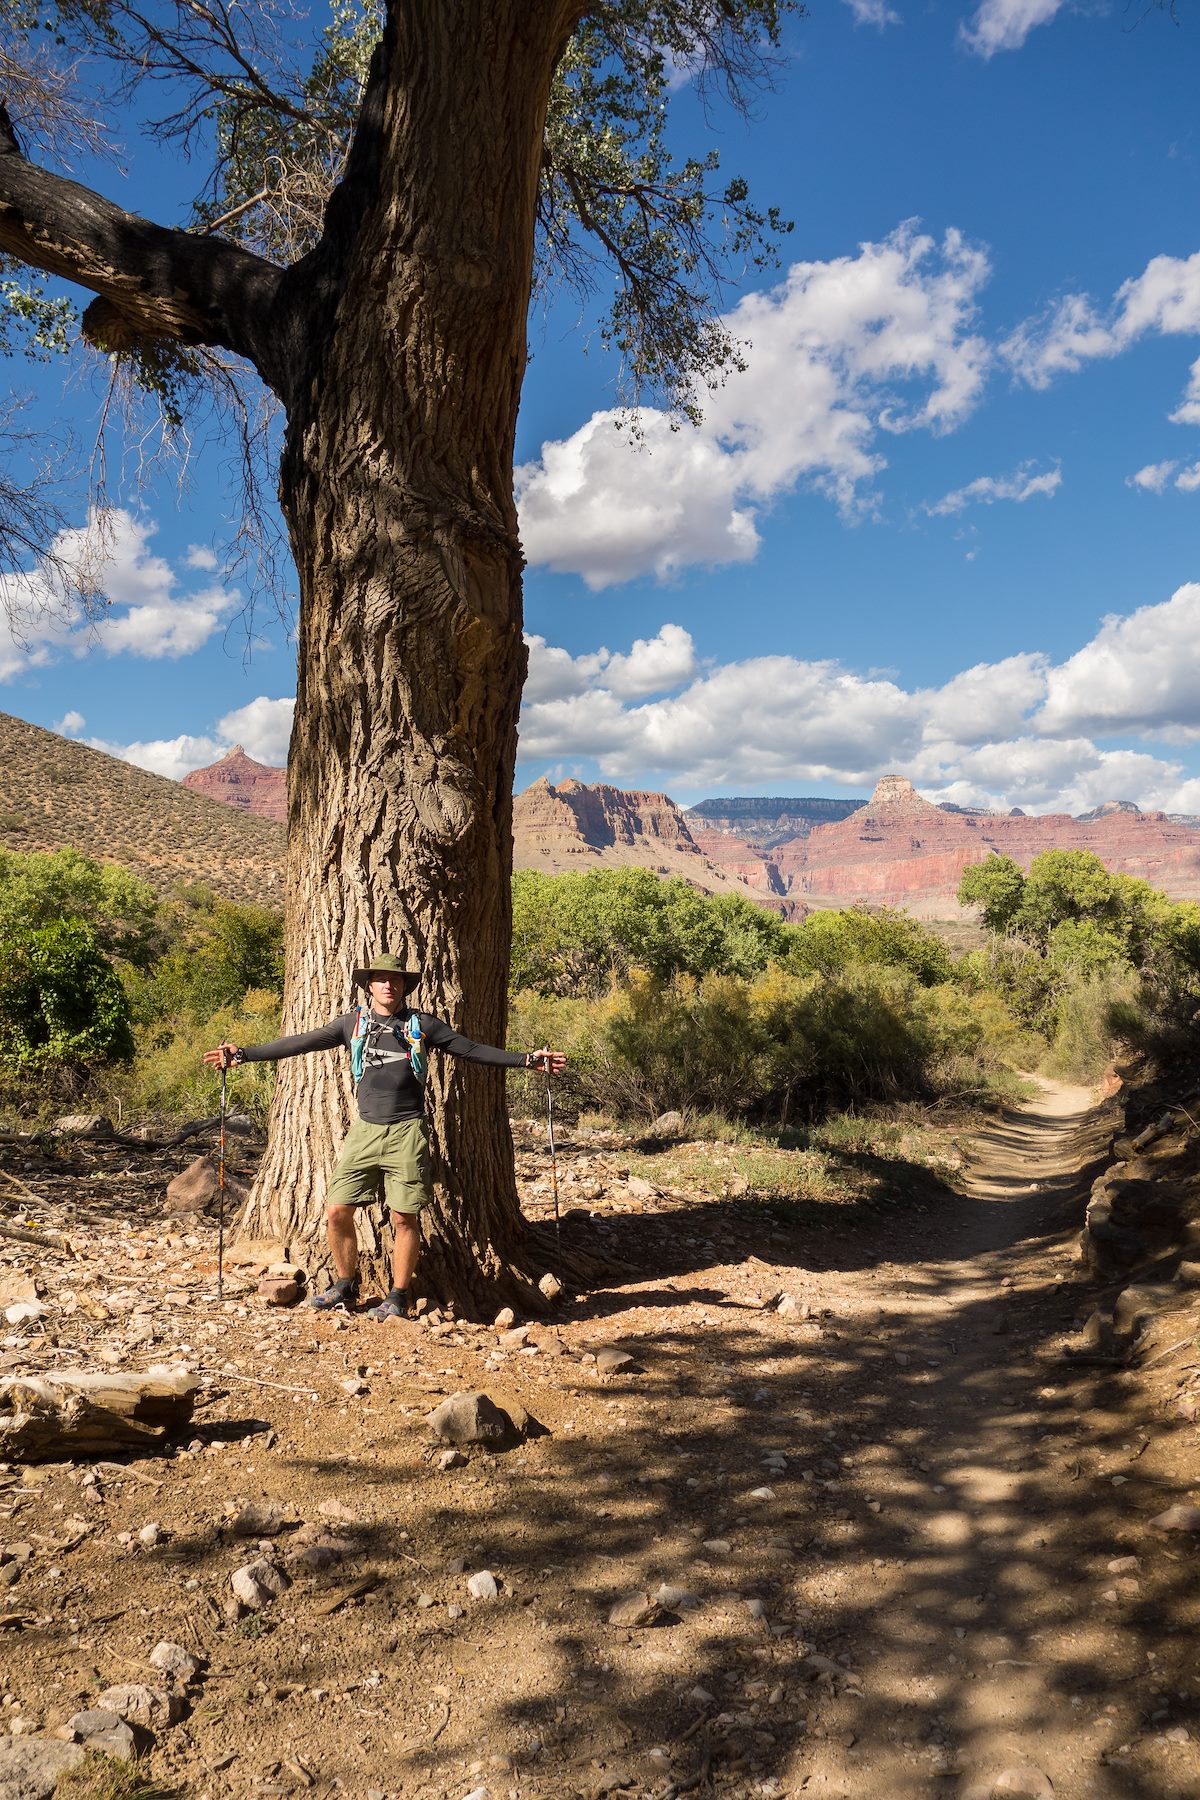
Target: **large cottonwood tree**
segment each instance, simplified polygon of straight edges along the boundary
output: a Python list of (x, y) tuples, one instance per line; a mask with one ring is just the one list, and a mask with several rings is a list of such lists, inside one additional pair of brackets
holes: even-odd
[[(481, 1041), (503, 1041), (510, 925), (511, 799), (523, 672), (521, 554), (513, 496), (513, 448), (534, 279), (607, 287), (604, 331), (639, 384), (687, 412), (703, 383), (736, 358), (713, 304), (721, 257), (760, 262), (780, 221), (752, 211), (743, 183), (714, 184), (715, 156), (672, 161), (665, 138), (668, 99), (680, 75), (722, 86), (735, 105), (766, 68), (788, 0), (392, 0), (376, 14), (344, 5), (302, 69), (289, 62), (303, 27), (276, 14), (203, 0), (143, 7), (120, 0), (58, 0), (59, 48), (106, 58), (145, 119), (148, 81), (162, 80), (173, 110), (152, 128), (212, 160), (191, 229), (152, 224), (25, 152), (21, 0), (2, 0), (11, 36), (0, 70), (13, 106), (0, 125), (0, 258), (91, 290), (81, 334), (98, 351), (126, 358), (172, 410), (183, 403), (213, 350), (262, 380), (284, 412), (279, 492), (300, 586), (297, 699), (290, 755), (285, 1030), (305, 1029), (348, 1005), (351, 967), (384, 946), (407, 952), (424, 971), (420, 1001)], [(501, 1074), (445, 1061), (430, 1078), (438, 1179), (423, 1272), (436, 1288), (467, 1299), (536, 1274), (547, 1253), (519, 1218)], [(346, 1073), (334, 1057), (310, 1057), (281, 1064), (266, 1156), (243, 1223), (247, 1233), (311, 1249), (321, 1238), (320, 1194), (347, 1117)], [(54, 287), (25, 289), (26, 320), (58, 304)]]

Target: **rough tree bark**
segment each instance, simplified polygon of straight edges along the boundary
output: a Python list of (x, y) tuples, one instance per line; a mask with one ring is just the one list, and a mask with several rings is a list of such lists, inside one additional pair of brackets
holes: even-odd
[[(574, 0), (393, 0), (371, 74), (345, 180), (331, 201), (321, 245), (286, 273), (209, 239), (198, 259), (188, 236), (147, 225), (26, 164), (12, 144), (0, 158), (0, 246), (101, 292), (90, 335), (106, 347), (137, 334), (231, 344), (249, 358), (283, 400), (288, 418), (280, 493), (299, 573), (300, 630), (297, 702), (289, 764), (289, 844), (284, 1032), (308, 1028), (350, 1005), (350, 969), (385, 947), (409, 956), (425, 971), (417, 1002), (480, 1041), (503, 1043), (510, 930), (511, 796), (523, 669), (521, 561), (513, 496), (513, 447), (524, 362), (539, 161), (552, 69), (584, 7)], [(552, 1245), (520, 1219), (501, 1071), (435, 1058), (428, 1089), (437, 1185), (421, 1276), (434, 1292), (469, 1306), (513, 1290), (530, 1306)], [(335, 1056), (311, 1056), (281, 1063), (266, 1157), (241, 1225), (245, 1236), (280, 1240), (311, 1267), (322, 1263), (324, 1184), (349, 1114), (348, 1074)], [(378, 1250), (378, 1221), (365, 1220), (364, 1249)]]

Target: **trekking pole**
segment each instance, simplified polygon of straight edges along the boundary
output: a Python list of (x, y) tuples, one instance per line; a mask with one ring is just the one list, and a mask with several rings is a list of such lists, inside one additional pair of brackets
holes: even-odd
[(548, 1131), (551, 1165), (551, 1175), (556, 1234), (556, 1251), (561, 1261), (561, 1228), (554, 1128), (553, 1101), (549, 1060), (545, 1067), (545, 1082), (548, 1124)]
[(222, 1049), (220, 1099), (219, 1153), (218, 1268), (217, 1299), (223, 1301), (223, 1260), (224, 1238), (225, 1181), (227, 1082), (227, 1070), (224, 1052)]

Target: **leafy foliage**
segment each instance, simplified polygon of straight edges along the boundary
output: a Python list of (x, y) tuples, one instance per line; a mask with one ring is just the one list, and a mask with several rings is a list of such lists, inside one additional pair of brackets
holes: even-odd
[[(722, 175), (717, 149), (676, 157), (669, 136), (672, 94), (690, 80), (706, 98), (747, 112), (753, 92), (770, 81), (785, 17), (804, 13), (795, 0), (596, 0), (565, 49), (554, 79), (546, 125), (539, 197), (535, 291), (545, 297), (561, 282), (601, 308), (601, 340), (620, 354), (627, 398), (660, 397), (682, 416), (699, 417), (703, 390), (739, 362), (738, 347), (719, 315), (723, 280), (775, 265), (775, 243), (792, 228), (776, 209), (755, 206), (744, 178)], [(263, 0), (251, 9), (220, 0), (146, 7), (137, 0), (48, 0), (44, 8), (0, 0), (0, 67), (12, 67), (16, 101), (29, 88), (28, 117), (46, 108), (46, 82), (29, 89), (30, 45), (59, 52), (48, 72), (68, 102), (77, 66), (108, 65), (109, 92), (90, 94), (91, 117), (76, 102), (71, 136), (86, 130), (101, 141), (109, 109), (157, 87), (167, 106), (143, 127), (161, 141), (177, 144), (205, 170), (193, 211), (194, 229), (223, 235), (284, 266), (299, 261), (321, 238), (327, 201), (343, 171), (383, 14), (382, 0), (332, 0), (327, 23), (314, 35), (300, 28), (288, 0)], [(35, 352), (64, 346), (74, 308), (22, 277), (0, 292), (12, 328), (24, 321)], [(138, 379), (178, 424), (197, 370), (146, 342), (125, 353)]]
[(699, 977), (712, 972), (745, 975), (760, 971), (784, 949), (789, 929), (774, 915), (739, 896), (703, 897), (680, 878), (663, 880), (648, 870), (621, 869), (552, 876), (524, 870), (513, 877), (513, 945), (510, 984), (513, 990), (532, 989), (543, 994), (599, 994), (613, 981), (639, 970), (664, 979), (679, 972)]
[(76, 1075), (105, 1062), (130, 1060), (134, 1051), (129, 1002), (117, 971), (99, 946), (89, 925), (73, 918), (27, 929), (10, 929), (0, 941), (0, 1069), (19, 1080)]
[(37, 929), (64, 918), (80, 920), (89, 926), (101, 951), (144, 970), (164, 946), (157, 896), (149, 886), (120, 865), (96, 862), (71, 849), (50, 853), (11, 853), (0, 850), (0, 937), (25, 929)]

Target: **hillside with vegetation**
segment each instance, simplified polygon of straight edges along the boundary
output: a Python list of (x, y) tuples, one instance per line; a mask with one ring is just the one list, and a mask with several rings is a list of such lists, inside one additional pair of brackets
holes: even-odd
[(0, 712), (0, 848), (23, 853), (79, 849), (133, 871), (160, 894), (176, 883), (202, 881), (231, 900), (244, 899), (259, 904), (282, 906), (285, 836), (282, 825), (232, 808), (95, 749)]

